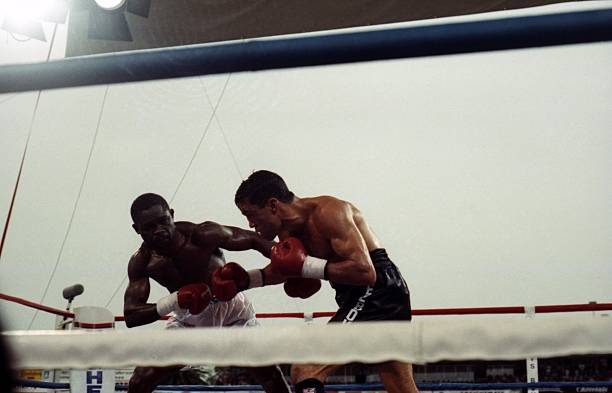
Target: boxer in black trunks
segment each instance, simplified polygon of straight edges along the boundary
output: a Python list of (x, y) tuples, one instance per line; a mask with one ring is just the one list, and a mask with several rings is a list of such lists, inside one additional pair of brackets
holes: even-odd
[[(254, 230), (264, 238), (272, 241), (278, 235), (280, 242), (271, 248), (271, 263), (262, 270), (263, 282), (267, 285), (285, 282), (285, 291), (291, 296), (307, 297), (319, 290), (321, 278), (329, 281), (336, 291), (336, 300), (340, 308), (330, 322), (346, 323), (375, 320), (411, 320), (411, 312), (408, 288), (398, 269), (388, 257), (386, 252), (358, 209), (350, 203), (330, 196), (299, 198), (290, 191), (282, 178), (272, 171), (255, 171), (239, 187), (235, 196), (235, 203)], [(388, 393), (414, 393), (418, 392), (413, 376), (411, 364), (398, 361), (391, 361), (377, 364), (379, 374)], [(291, 377), (296, 386), (296, 393), (313, 392), (322, 393), (326, 377), (339, 365), (296, 364), (291, 367)], [(226, 279), (235, 281), (234, 289), (241, 290), (248, 288), (247, 276), (252, 277), (253, 271), (237, 273), (235, 269), (225, 275)]]

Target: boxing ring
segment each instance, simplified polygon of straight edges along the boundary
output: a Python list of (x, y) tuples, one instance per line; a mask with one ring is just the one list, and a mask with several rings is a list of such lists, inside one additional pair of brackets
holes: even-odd
[[(612, 303), (584, 304), (414, 310), (415, 321), (409, 324), (386, 322), (382, 323), (333, 326), (308, 325), (251, 329), (187, 329), (171, 331), (16, 331), (2, 333), (14, 354), (14, 365), (18, 368), (110, 368), (143, 364), (159, 366), (181, 363), (251, 366), (278, 363), (326, 362), (332, 363), (375, 362), (393, 359), (422, 364), (448, 359), (458, 360), (481, 359), (513, 360), (530, 358), (612, 353), (612, 318), (566, 315), (562, 316), (532, 317), (537, 314), (564, 313), (580, 313), (612, 310)], [(201, 45), (72, 58), (43, 63), (0, 66), (0, 93), (139, 81), (233, 72), (262, 70), (379, 60), (610, 41), (612, 37), (612, 9), (504, 19), (297, 38), (249, 40), (245, 42)], [(550, 382), (475, 384), (418, 384), (421, 390), (466, 390), (612, 387), (612, 381)], [(262, 390), (257, 386), (180, 386), (162, 386), (157, 390), (182, 391), (227, 391)], [(475, 315), (523, 314), (522, 318), (453, 319), (445, 320), (418, 318), (425, 315)], [(2, 299), (56, 314), (65, 318), (74, 318), (74, 314), (3, 294)], [(331, 312), (257, 314), (258, 318), (287, 317), (309, 319), (332, 316)], [(327, 385), (328, 390), (353, 391), (382, 390), (379, 384), (355, 385)], [(51, 389), (70, 389), (70, 384), (18, 381), (21, 386)], [(117, 385), (115, 390), (126, 390), (125, 385)], [(120, 322), (124, 317), (118, 316), (113, 319)]]

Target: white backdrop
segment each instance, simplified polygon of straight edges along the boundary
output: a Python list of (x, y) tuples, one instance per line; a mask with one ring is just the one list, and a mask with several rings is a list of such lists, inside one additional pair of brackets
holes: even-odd
[[(75, 303), (106, 306), (121, 315), (127, 261), (140, 242), (130, 226), (129, 205), (142, 192), (157, 192), (171, 200), (178, 220), (211, 221), (246, 227), (246, 222), (233, 204), (233, 194), (241, 179), (257, 168), (279, 172), (298, 196), (328, 194), (347, 199), (359, 206), (409, 283), (414, 308), (551, 304), (612, 301), (612, 181), (612, 43), (560, 47), (296, 69), (45, 91), (40, 96), (12, 218), (0, 265), (0, 292), (64, 308), (61, 289), (79, 281), (86, 289)], [(0, 96), (0, 217), (4, 224), (35, 105), (37, 92)], [(287, 298), (279, 286), (251, 291), (257, 311), (334, 311), (333, 291), (328, 286), (308, 301)], [(21, 306), (0, 302), (3, 323), (7, 329), (52, 328), (54, 317), (34, 312)], [(46, 59), (48, 43), (14, 41), (2, 31), (0, 37), (1, 63)], [(263, 265), (266, 261), (254, 252), (225, 254), (249, 268)], [(551, 10), (594, 7), (589, 3), (544, 7)], [(63, 54), (61, 27), (52, 58)], [(153, 285), (151, 301), (163, 296), (164, 289)], [(612, 2), (598, 2), (596, 6), (612, 6)]]

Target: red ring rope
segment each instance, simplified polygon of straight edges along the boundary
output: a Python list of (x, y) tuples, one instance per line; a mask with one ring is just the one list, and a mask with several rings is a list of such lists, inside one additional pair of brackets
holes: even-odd
[[(489, 314), (523, 314), (527, 312), (526, 307), (522, 306), (506, 306), (502, 307), (474, 307), (452, 308), (416, 309), (412, 311), (413, 315), (466, 315)], [(608, 311), (612, 310), (612, 303), (588, 303), (586, 304), (550, 305), (545, 305), (535, 306), (533, 309), (535, 313), (577, 312), (600, 311)], [(0, 299), (9, 301), (54, 314), (69, 318), (74, 318), (73, 313), (39, 304), (20, 298), (0, 293)], [(257, 313), (256, 318), (305, 318), (305, 313), (297, 312), (287, 312), (283, 313)], [(311, 317), (316, 318), (333, 316), (336, 312), (313, 312)], [(115, 321), (124, 321), (124, 316), (115, 316)]]

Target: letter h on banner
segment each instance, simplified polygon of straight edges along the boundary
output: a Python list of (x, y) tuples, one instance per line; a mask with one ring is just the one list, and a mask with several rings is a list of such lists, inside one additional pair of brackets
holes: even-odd
[[(101, 393), (102, 386), (103, 380), (103, 374), (102, 370), (95, 370), (95, 375), (93, 370), (86, 370), (86, 387), (87, 393)], [(96, 381), (94, 385), (94, 380)]]
[(115, 393), (115, 370), (89, 369), (87, 370), (72, 370), (70, 377), (70, 381), (71, 393)]
[(102, 384), (103, 382), (103, 375), (102, 370), (96, 370), (96, 372), (94, 375), (93, 370), (87, 370), (86, 375), (87, 385), (89, 385), (93, 384), (93, 380), (95, 380), (97, 384)]

